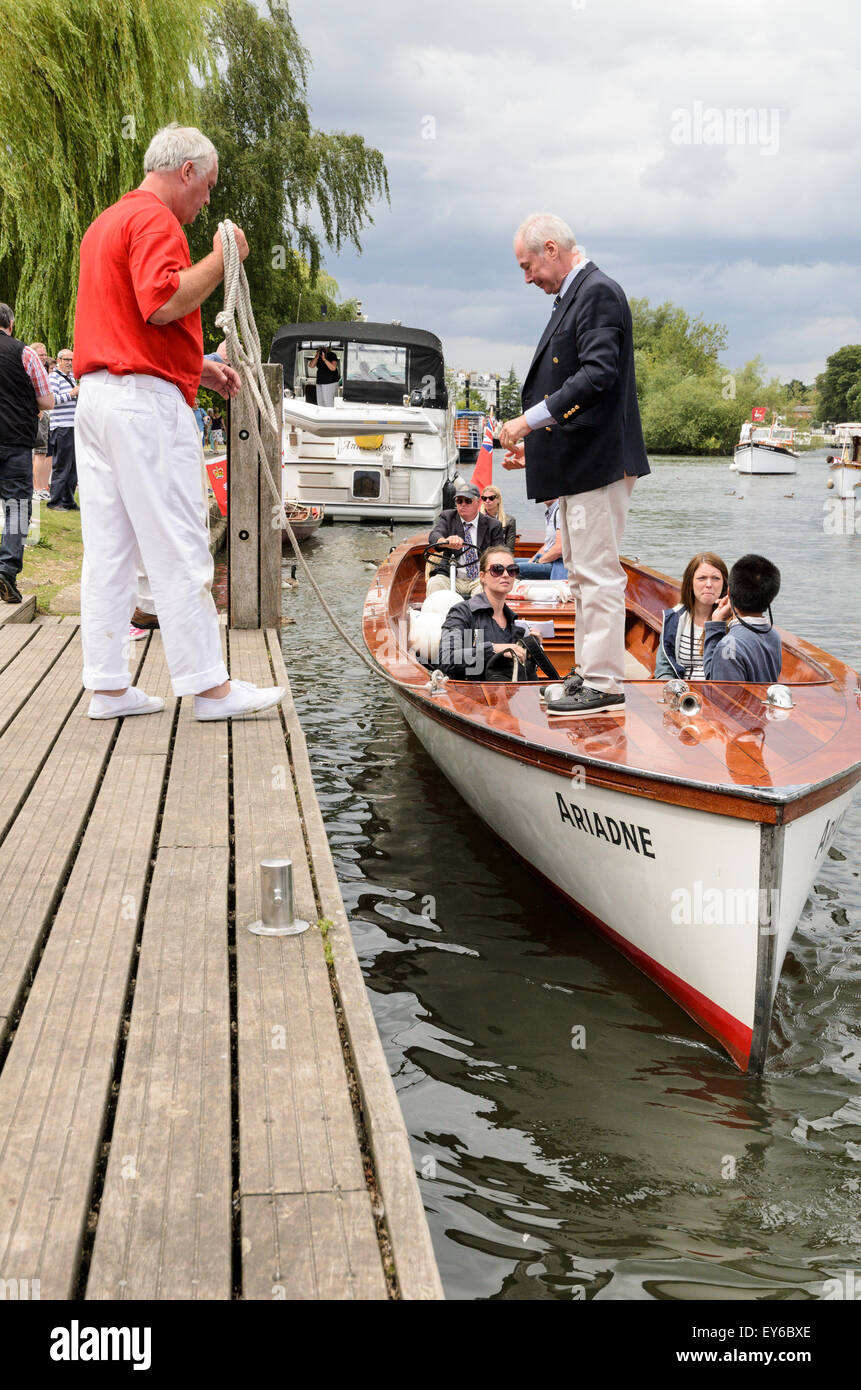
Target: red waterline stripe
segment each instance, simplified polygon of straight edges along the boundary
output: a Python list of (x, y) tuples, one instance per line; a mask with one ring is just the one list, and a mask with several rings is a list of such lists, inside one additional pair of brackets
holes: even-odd
[(524, 864), (545, 881), (597, 930), (611, 941), (623, 955), (661, 988), (708, 1033), (719, 1042), (743, 1073), (748, 1070), (753, 1030), (630, 942), (618, 932), (593, 914), (518, 854)]

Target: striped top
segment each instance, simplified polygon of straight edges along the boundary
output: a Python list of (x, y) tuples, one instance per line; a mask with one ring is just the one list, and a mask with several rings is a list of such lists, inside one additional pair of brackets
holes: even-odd
[(75, 377), (71, 372), (67, 374), (55, 367), (50, 374), (49, 380), (50, 388), (54, 395), (56, 404), (50, 413), (50, 429), (69, 428), (74, 427), (74, 417), (77, 398), (70, 398), (71, 389), (77, 384)]

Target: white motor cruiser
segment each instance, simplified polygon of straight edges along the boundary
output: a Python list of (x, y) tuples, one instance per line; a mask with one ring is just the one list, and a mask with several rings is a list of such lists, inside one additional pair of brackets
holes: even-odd
[[(282, 326), (273, 339), (270, 358), (284, 367), (284, 409), (283, 487), (285, 495), (305, 506), (325, 506), (326, 519), (431, 522), (451, 499), (443, 490), (454, 482), (459, 454), (454, 436), (454, 413), (448, 402), (442, 346), (434, 333), (393, 324), (326, 321)], [(320, 347), (327, 347), (338, 363), (339, 378), (332, 405), (317, 404), (316, 370), (311, 366)]]

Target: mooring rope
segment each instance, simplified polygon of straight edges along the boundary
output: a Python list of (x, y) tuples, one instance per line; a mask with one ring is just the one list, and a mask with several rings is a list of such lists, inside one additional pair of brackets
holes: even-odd
[[(236, 244), (234, 225), (227, 219), (218, 225), (222, 243), (225, 291), (223, 309), (216, 317), (216, 324), (225, 334), (229, 362), (237, 369), (245, 385), (249, 387), (265, 424), (275, 435), (279, 430), (279, 420), (267, 386), (263, 369), (259, 337), (254, 318), (247, 278)], [(259, 465), (273, 496), (282, 525), (286, 531), (296, 558), (329, 619), (346, 644), (371, 672), (398, 688), (400, 683), (355, 644), (330, 607), (302, 554), (286, 513), (281, 489), (273, 479), (256, 414), (253, 410), (249, 415)]]

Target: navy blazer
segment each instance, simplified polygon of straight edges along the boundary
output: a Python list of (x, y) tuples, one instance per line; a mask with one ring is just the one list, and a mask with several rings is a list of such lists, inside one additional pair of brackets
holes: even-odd
[[(477, 522), (476, 538), (478, 557), (491, 545), (504, 547), (504, 534), (500, 522), (479, 511), (473, 523)], [(456, 508), (443, 510), (429, 534), (429, 543), (456, 535), (465, 538), (462, 520)], [(463, 559), (463, 550), (453, 551), (441, 561), (434, 559), (431, 576), (441, 573), (448, 575), (451, 554)], [(466, 566), (459, 566), (459, 573), (463, 572)]]
[(525, 439), (526, 483), (528, 498), (538, 500), (580, 493), (610, 484), (626, 475), (643, 476), (650, 472), (642, 431), (635, 383), (632, 318), (623, 288), (590, 263), (575, 277), (542, 334), (522, 388), (523, 411), (544, 400), (556, 424), (536, 427)]

